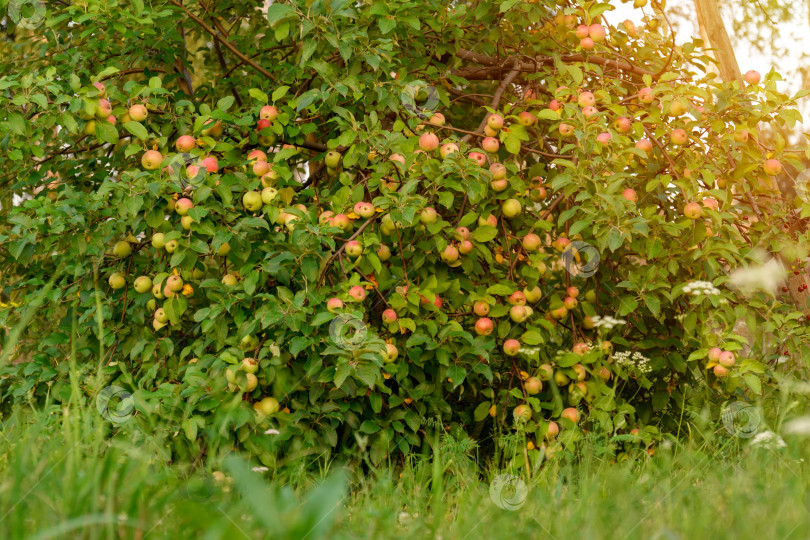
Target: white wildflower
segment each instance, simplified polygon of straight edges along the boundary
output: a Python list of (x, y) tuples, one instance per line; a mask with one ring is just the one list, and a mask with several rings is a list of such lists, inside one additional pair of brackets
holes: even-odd
[(273, 428), (272, 428), (265, 430), (264, 434), (269, 435), (277, 435), (281, 433), (277, 430)]
[(653, 368), (649, 365), (650, 359), (638, 352), (625, 351), (616, 353), (613, 356), (615, 363), (620, 366), (629, 369), (633, 369), (643, 374), (650, 373)]
[(254, 472), (265, 472), (269, 471), (269, 468), (264, 466), (256, 466), (258, 467), (253, 467), (252, 470)]
[(686, 294), (690, 294), (694, 296), (707, 295), (718, 295), (722, 292), (714, 286), (710, 281), (693, 281), (688, 283), (684, 286), (683, 291)]
[(594, 316), (592, 319), (595, 328), (603, 328), (607, 330), (610, 330), (616, 326), (624, 325), (628, 321), (621, 319), (616, 319), (610, 316), (606, 316), (602, 317), (598, 316)]
[(748, 443), (752, 446), (774, 449), (782, 448), (786, 447), (786, 444), (782, 438), (770, 431), (763, 431), (754, 436), (754, 438)]
[(761, 266), (756, 266), (744, 267), (733, 271), (730, 277), (730, 282), (740, 290), (744, 294), (750, 294), (761, 291), (771, 294), (775, 293), (777, 289), (783, 282), (786, 276), (786, 271), (782, 263), (775, 259), (771, 259)]

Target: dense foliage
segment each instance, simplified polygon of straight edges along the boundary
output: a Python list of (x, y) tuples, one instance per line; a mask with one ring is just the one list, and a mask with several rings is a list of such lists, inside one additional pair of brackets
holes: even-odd
[(758, 249), (795, 259), (803, 252), (794, 207), (772, 185), (783, 164), (799, 167), (801, 155), (761, 144), (760, 123), (791, 127), (799, 118), (794, 100), (776, 91), (777, 74), (751, 75), (745, 88), (704, 75), (708, 59), (694, 44), (676, 47), (663, 18), (648, 17), (646, 25), (608, 25), (601, 17), (611, 5), (600, 1), (278, 1), (263, 9), (251, 2), (88, 1), (48, 5), (45, 18), (10, 19), (0, 89), (4, 191), (25, 196), (15, 207), (4, 197), (0, 236), (4, 325), (27, 324), (22, 340), (6, 343), (0, 400), (70, 399), (69, 364), (88, 374), (76, 383), (93, 397), (93, 373), (133, 394), (135, 416), (117, 426), (147, 435), (156, 428), (176, 433), (170, 452), (181, 459), (241, 446), (267, 464), (354, 448), (369, 449), (372, 460), (421, 446), (434, 425), (481, 440), (493, 429), (519, 429), (537, 446), (574, 448), (584, 429), (617, 436), (612, 445), (686, 432), (693, 414), (730, 398), (751, 399), (767, 393), (788, 368), (774, 360), (785, 351), (751, 346), (749, 336), (775, 336), (779, 349), (802, 352), (802, 311), (762, 292), (745, 298), (728, 284), (728, 271), (755, 259)]

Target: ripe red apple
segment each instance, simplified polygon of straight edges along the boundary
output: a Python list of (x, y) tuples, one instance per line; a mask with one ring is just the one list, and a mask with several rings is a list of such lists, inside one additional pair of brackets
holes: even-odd
[(484, 317), (489, 313), (490, 309), (489, 304), (482, 300), (479, 300), (474, 303), (473, 309), (474, 313), (480, 317)]
[(714, 347), (709, 350), (708, 354), (708, 358), (709, 360), (714, 362), (718, 362), (723, 351), (719, 348), (718, 347)]
[(561, 320), (565, 318), (568, 314), (568, 310), (565, 306), (561, 306), (550, 311), (550, 313), (554, 319)]
[(538, 250), (542, 242), (539, 236), (533, 233), (530, 233), (523, 237), (522, 244), (524, 248), (527, 252), (533, 252)]
[(107, 94), (106, 92), (106, 88), (104, 84), (100, 82), (94, 82), (93, 85), (97, 90), (100, 98), (105, 98)]
[(719, 209), (719, 205), (718, 201), (713, 198), (704, 198), (702, 202), (703, 206), (707, 208), (715, 209)]
[(467, 254), (473, 251), (474, 247), (474, 245), (469, 240), (465, 240), (461, 242), (460, 241), (458, 248), (459, 253), (463, 254)]
[(128, 111), (129, 116), (133, 121), (140, 122), (144, 121), (148, 115), (148, 111), (145, 105), (137, 104), (130, 107)]
[(102, 120), (108, 117), (112, 112), (112, 107), (110, 103), (107, 99), (100, 99), (95, 109), (95, 115), (98, 119)]
[(389, 308), (383, 311), (382, 316), (382, 321), (387, 324), (392, 323), (397, 320), (397, 315), (394, 310)]
[(494, 163), (490, 165), (489, 170), (492, 175), (493, 180), (498, 180), (506, 178), (507, 172), (506, 167), (500, 163)]
[(542, 382), (539, 378), (535, 377), (531, 377), (524, 382), (524, 387), (528, 395), (536, 395), (541, 391), (543, 386)]
[(560, 430), (558, 425), (555, 421), (550, 421), (545, 435), (545, 439), (550, 440), (554, 439), (558, 435)]
[(459, 146), (454, 143), (447, 143), (442, 145), (440, 149), (440, 156), (444, 159), (450, 155), (459, 151)]
[(633, 203), (637, 203), (638, 201), (638, 196), (635, 190), (634, 190), (630, 188), (626, 188), (623, 192), (622, 195), (625, 199)]
[(521, 306), (526, 304), (526, 298), (522, 291), (514, 291), (508, 298), (508, 302), (512, 305), (521, 305)]
[(501, 130), (504, 124), (504, 121), (502, 116), (498, 114), (491, 114), (487, 119), (487, 126), (496, 131)]
[(580, 47), (587, 50), (592, 50), (595, 46), (594, 40), (593, 39), (589, 37), (585, 37), (580, 40)]
[(774, 159), (769, 159), (764, 162), (763, 169), (766, 174), (770, 176), (775, 176), (779, 174), (782, 169), (782, 165), (778, 160)]
[(396, 360), (398, 356), (398, 350), (395, 345), (390, 343), (385, 343), (385, 349), (382, 356), (385, 363), (390, 363)]
[(578, 102), (579, 106), (583, 108), (588, 107), (593, 107), (596, 103), (596, 99), (593, 93), (587, 91), (579, 94), (578, 98)]
[(580, 412), (576, 408), (570, 407), (563, 410), (560, 417), (567, 419), (576, 424), (580, 421)]
[(449, 245), (441, 252), (441, 258), (444, 262), (451, 263), (457, 261), (459, 257), (459, 252), (457, 248), (453, 245)]
[(270, 122), (274, 121), (278, 115), (278, 111), (276, 107), (268, 105), (261, 107), (259, 115), (260, 119), (269, 121)]
[(446, 120), (445, 119), (444, 115), (442, 113), (436, 112), (430, 117), (429, 122), (431, 124), (437, 126), (442, 126), (444, 125)]
[(270, 171), (271, 167), (269, 163), (265, 161), (260, 161), (258, 160), (253, 163), (252, 167), (252, 171), (255, 176), (262, 177), (266, 175)]
[(163, 158), (160, 152), (156, 150), (149, 150), (144, 153), (141, 162), (143, 167), (147, 170), (156, 170), (159, 168)]
[(606, 40), (606, 32), (604, 28), (601, 24), (595, 23), (590, 25), (589, 30), (588, 36), (595, 42), (600, 42)]
[(486, 159), (487, 159), (485, 155), (479, 152), (470, 152), (469, 157), (471, 159), (477, 163), (477, 165), (483, 167), (486, 163)]
[(609, 143), (611, 141), (612, 137), (610, 133), (608, 132), (603, 132), (598, 135), (596, 139), (599, 142), (604, 145)]
[(463, 241), (468, 239), (470, 235), (470, 230), (465, 227), (457, 227), (456, 230), (455, 235), (456, 239)]
[(688, 139), (688, 136), (685, 130), (679, 128), (672, 131), (670, 137), (671, 141), (676, 145), (682, 145), (686, 143)]
[(351, 287), (348, 292), (349, 296), (351, 296), (353, 300), (358, 302), (362, 301), (367, 297), (367, 293), (364, 287), (359, 285)]
[(588, 37), (589, 33), (589, 27), (586, 25), (578, 25), (575, 31), (575, 34), (577, 38), (582, 39)]
[(576, 308), (578, 304), (578, 300), (575, 298), (568, 296), (563, 300), (563, 304), (567, 310), (572, 310)]
[(391, 255), (391, 251), (389, 247), (385, 245), (380, 245), (377, 251), (377, 255), (380, 261), (384, 262), (390, 259)]
[(635, 147), (647, 153), (652, 152), (653, 148), (652, 142), (648, 139), (644, 138), (638, 141), (635, 145)]
[(268, 158), (266, 153), (263, 151), (258, 149), (254, 149), (249, 152), (247, 157), (249, 164), (255, 164), (255, 162), (267, 162)]
[(192, 201), (189, 199), (184, 197), (179, 199), (175, 204), (175, 210), (179, 215), (183, 216), (187, 215), (189, 210), (194, 206)]
[(638, 93), (638, 98), (640, 102), (648, 104), (654, 102), (654, 93), (652, 89), (648, 87), (640, 89)]
[(347, 242), (344, 250), (350, 258), (355, 259), (359, 257), (363, 252), (363, 247), (358, 240), (352, 240)]
[(559, 127), (559, 131), (562, 136), (570, 136), (574, 134), (575, 128), (569, 124), (561, 123)]
[(513, 415), (515, 420), (519, 422), (527, 422), (531, 419), (532, 415), (531, 409), (528, 405), (522, 404), (514, 408)]
[(370, 203), (361, 201), (354, 204), (354, 213), (361, 217), (366, 218), (372, 217), (375, 213), (375, 207)]
[(733, 352), (729, 351), (723, 351), (719, 358), (719, 364), (726, 368), (730, 368), (734, 365), (736, 360)]
[(694, 220), (699, 219), (702, 215), (702, 208), (698, 203), (694, 202), (690, 202), (685, 205), (683, 212), (684, 216), (690, 219)]
[(497, 227), (497, 219), (494, 215), (490, 214), (485, 218), (482, 216), (478, 218), (478, 225), (481, 226), (489, 225), (490, 226)]
[(714, 366), (713, 371), (716, 377), (721, 378), (725, 377), (730, 373), (729, 369), (725, 367), (720, 364), (716, 364), (718, 365)]
[(637, 37), (638, 33), (635, 24), (631, 20), (627, 19), (621, 24), (625, 27), (625, 32), (632, 38)]
[(269, 128), (271, 124), (270, 120), (265, 119), (261, 119), (257, 122), (257, 126), (256, 130), (259, 134), (260, 133), (265, 129)]
[(334, 297), (327, 300), (327, 310), (333, 313), (340, 309), (344, 307), (343, 301), (338, 298)]
[(738, 130), (740, 131), (735, 131), (734, 136), (734, 140), (739, 143), (743, 143), (747, 141), (749, 137), (749, 132), (746, 130)]
[(509, 183), (507, 179), (503, 178), (501, 179), (493, 179), (490, 184), (492, 188), (495, 192), (503, 192), (509, 187)]
[(632, 124), (628, 118), (624, 117), (619, 117), (621, 118), (616, 119), (614, 123), (614, 128), (620, 133), (627, 133), (631, 130)]
[(744, 79), (748, 84), (755, 85), (759, 83), (761, 79), (761, 75), (757, 71), (753, 70), (749, 70), (744, 74)]
[(346, 215), (341, 213), (334, 216), (332, 220), (331, 224), (345, 231), (349, 228), (351, 224), (351, 220)]
[(521, 125), (525, 127), (530, 127), (537, 124), (538, 120), (537, 116), (527, 111), (522, 111), (518, 116), (518, 120)]
[(509, 339), (504, 342), (503, 347), (504, 353), (509, 356), (515, 356), (518, 354), (520, 347), (520, 342), (515, 339)]
[(475, 329), (476, 333), (480, 336), (487, 336), (491, 334), (494, 328), (493, 320), (483, 317), (477, 320), (475, 324)]
[(548, 108), (553, 111), (559, 111), (562, 107), (562, 103), (556, 99), (553, 99), (553, 100), (549, 102)]
[(189, 135), (183, 135), (178, 138), (175, 144), (176, 150), (179, 152), (189, 152), (195, 148), (196, 144), (196, 139)]
[[(586, 343), (578, 342), (573, 346), (572, 351), (579, 356), (583, 356), (589, 351), (589, 347)], [(578, 374), (579, 376), (579, 371)], [(578, 379), (581, 380), (583, 379)]]
[(565, 251), (570, 244), (570, 240), (562, 235), (554, 241), (552, 245), (557, 251), (561, 253)]
[(434, 133), (430, 132), (425, 132), (420, 136), (419, 141), (419, 146), (422, 151), (427, 152), (431, 152), (435, 150), (439, 147), (439, 139)]
[(510, 316), (511, 320), (517, 323), (522, 323), (530, 316), (530, 312), (528, 307), (524, 305), (513, 305), (510, 309)]
[(489, 153), (496, 153), (499, 148), (499, 142), (497, 138), (491, 137), (486, 137), (482, 142), (481, 146), (483, 150)]
[(578, 298), (580, 292), (578, 288), (574, 286), (569, 286), (566, 291), (568, 296), (574, 298)]
[(589, 107), (585, 107), (582, 111), (583, 115), (587, 118), (590, 118), (595, 115), (599, 112), (597, 108), (592, 106), (587, 106)]

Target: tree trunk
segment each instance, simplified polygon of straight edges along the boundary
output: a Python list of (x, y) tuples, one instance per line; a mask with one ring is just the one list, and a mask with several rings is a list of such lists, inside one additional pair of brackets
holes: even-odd
[(701, 36), (707, 47), (713, 49), (712, 54), (718, 63), (719, 73), (724, 82), (736, 80), (742, 85), (743, 81), (734, 51), (721, 16), (717, 0), (694, 0)]

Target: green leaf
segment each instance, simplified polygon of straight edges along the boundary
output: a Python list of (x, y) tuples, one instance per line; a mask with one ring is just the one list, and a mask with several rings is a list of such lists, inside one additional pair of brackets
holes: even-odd
[(219, 100), (217, 104), (217, 108), (223, 111), (227, 111), (233, 104), (235, 100), (234, 96), (230, 95), (232, 96), (227, 96)]
[(267, 10), (267, 19), (271, 28), (273, 27), (281, 21), (289, 18), (293, 18), (296, 16), (294, 8), (288, 4), (278, 2), (274, 2)]
[(474, 412), (474, 421), (479, 422), (484, 419), (488, 416), (491, 405), (491, 401), (482, 401), (476, 408)]
[(486, 242), (490, 241), (496, 237), (498, 233), (498, 229), (490, 225), (484, 225), (478, 227), (472, 234), (474, 239), (479, 242)]
[(99, 140), (106, 143), (114, 144), (118, 142), (119, 138), (117, 129), (111, 124), (103, 120), (96, 122), (96, 135)]
[(248, 90), (249, 95), (258, 101), (262, 103), (268, 103), (269, 99), (266, 93), (256, 88), (252, 88)]
[(617, 312), (619, 316), (625, 316), (637, 309), (638, 305), (637, 301), (633, 298), (628, 296), (622, 297), (619, 307), (618, 312)]
[(128, 131), (133, 135), (139, 139), (144, 140), (148, 139), (149, 135), (145, 127), (140, 123), (135, 121), (131, 121), (124, 124), (124, 128)]

